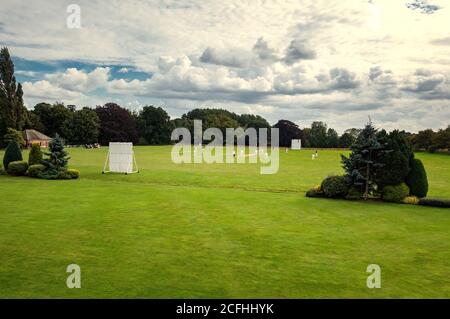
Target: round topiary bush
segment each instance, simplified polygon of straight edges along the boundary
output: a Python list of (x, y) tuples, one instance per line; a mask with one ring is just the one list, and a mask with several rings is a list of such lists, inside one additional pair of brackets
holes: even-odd
[(410, 192), (409, 187), (404, 183), (400, 183), (402, 184), (385, 186), (382, 191), (382, 199), (389, 202), (401, 202), (404, 198), (408, 196)]
[(26, 175), (32, 177), (38, 177), (39, 173), (40, 173), (45, 170), (45, 166), (41, 164), (33, 164), (35, 165), (30, 165), (27, 170)]
[(326, 197), (335, 198), (341, 198), (346, 196), (349, 190), (349, 186), (347, 182), (347, 179), (343, 176), (329, 176), (322, 181), (321, 188), (324, 193)]
[(14, 141), (10, 141), (6, 149), (3, 160), (3, 165), (5, 170), (9, 169), (8, 168), (9, 163), (16, 161), (23, 161), (22, 154), (20, 147), (18, 143)]
[(80, 174), (78, 170), (74, 169), (68, 169), (67, 171), (67, 175), (71, 177), (71, 179), (77, 179), (79, 178), (79, 174)]
[(424, 167), (422, 163), (419, 159), (413, 159), (411, 163), (411, 169), (406, 179), (406, 184), (409, 186), (411, 195), (416, 196), (420, 198), (426, 197), (428, 190), (428, 184), (427, 175)]
[(33, 144), (30, 151), (29, 156), (28, 164), (30, 165), (41, 164), (43, 157), (43, 156), (40, 145), (38, 144)]
[(26, 172), (28, 168), (28, 163), (24, 161), (15, 161), (9, 163), (7, 171), (9, 175), (20, 176), (25, 175)]

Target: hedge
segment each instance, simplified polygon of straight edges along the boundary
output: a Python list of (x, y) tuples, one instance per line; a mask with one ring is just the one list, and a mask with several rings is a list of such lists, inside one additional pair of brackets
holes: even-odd
[(430, 198), (421, 198), (419, 201), (419, 205), (437, 207), (446, 208), (450, 208), (450, 200), (448, 199)]

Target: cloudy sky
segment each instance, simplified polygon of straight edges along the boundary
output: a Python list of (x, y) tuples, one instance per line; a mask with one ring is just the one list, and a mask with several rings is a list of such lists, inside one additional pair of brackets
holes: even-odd
[[(262, 115), (273, 124), (279, 119), (289, 119), (303, 127), (315, 120), (323, 120), (340, 132), (349, 127), (360, 127), (370, 115), (377, 126), (415, 131), (426, 128), (446, 127), (450, 122), (450, 0), (250, 0), (156, 0), (152, 1), (62, 0), (2, 0), (0, 8), (0, 46), (8, 46), (14, 59), (17, 77), (23, 84), (27, 108), (41, 101), (61, 101), (79, 106), (93, 106), (113, 101), (133, 110), (151, 104), (164, 107), (173, 118), (195, 107), (220, 107), (239, 113), (254, 113)], [(77, 4), (81, 10), (81, 28), (73, 28), (73, 11), (68, 12), (68, 4)]]

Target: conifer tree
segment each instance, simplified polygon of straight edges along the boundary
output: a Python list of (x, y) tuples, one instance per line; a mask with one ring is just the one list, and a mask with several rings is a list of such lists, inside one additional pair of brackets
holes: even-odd
[(30, 165), (41, 164), (43, 156), (41, 149), (39, 144), (33, 144), (30, 151), (29, 156), (28, 164)]
[(64, 148), (64, 143), (62, 138), (57, 134), (52, 140), (49, 145), (49, 152), (45, 153), (48, 157), (41, 162), (45, 166), (45, 170), (41, 174), (40, 178), (46, 178), (50, 179), (54, 178), (58, 178), (59, 174), (67, 169), (68, 161), (70, 158)]
[(2, 137), (6, 132), (6, 128), (12, 128), (21, 131), (26, 121), (27, 115), (27, 111), (23, 103), (23, 92), (21, 84), (16, 84), (16, 79), (14, 75), (14, 65), (10, 55), (8, 49), (5, 47), (0, 50), (0, 121), (1, 119), (0, 128)]
[(369, 121), (359, 135), (354, 144), (350, 148), (352, 152), (348, 158), (343, 155), (341, 155), (343, 167), (346, 172), (346, 176), (351, 185), (360, 189), (363, 193), (364, 199), (368, 198), (370, 192), (374, 189), (376, 172), (380, 168), (384, 166), (379, 160), (385, 151), (385, 145), (381, 143), (378, 138), (377, 130), (369, 119)]
[(14, 141), (10, 141), (6, 149), (3, 160), (3, 166), (5, 170), (8, 168), (9, 163), (16, 161), (21, 161), (23, 160), (22, 153), (20, 147), (18, 143)]

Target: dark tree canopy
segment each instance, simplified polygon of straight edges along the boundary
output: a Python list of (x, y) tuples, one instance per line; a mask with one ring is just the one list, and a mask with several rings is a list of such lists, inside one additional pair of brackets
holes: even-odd
[(414, 156), (410, 145), (406, 137), (406, 132), (395, 130), (388, 134), (383, 130), (378, 133), (378, 140), (385, 146), (385, 150), (377, 160), (384, 165), (376, 171), (375, 181), (379, 188), (381, 188), (387, 185), (396, 185), (404, 182), (410, 170), (410, 164)]
[(35, 105), (33, 113), (37, 115), (45, 129), (41, 132), (51, 137), (55, 136), (57, 134), (65, 138), (64, 133), (64, 126), (66, 122), (71, 120), (73, 115), (73, 111), (67, 107), (62, 103), (56, 103), (52, 105), (47, 103), (40, 103)]
[(68, 143), (77, 145), (90, 144), (97, 143), (99, 134), (100, 126), (100, 121), (95, 110), (86, 107), (80, 110), (72, 111), (72, 115), (66, 119), (63, 125), (63, 135), (67, 142)]
[(139, 135), (145, 139), (148, 144), (156, 145), (159, 144), (170, 144), (170, 138), (173, 125), (167, 112), (160, 107), (149, 106), (145, 106), (139, 113), (137, 121), (138, 123)]
[(279, 146), (284, 147), (290, 147), (291, 145), (292, 139), (302, 139), (302, 143), (304, 146), (304, 141), (303, 134), (302, 130), (294, 123), (290, 121), (286, 120), (281, 120), (272, 127), (280, 129), (279, 130)]
[(334, 148), (338, 147), (339, 143), (339, 138), (338, 134), (334, 129), (330, 128), (329, 128), (327, 132), (326, 139), (327, 147), (332, 148)]
[(346, 132), (339, 137), (339, 142), (338, 144), (340, 148), (348, 148), (355, 142), (356, 138), (355, 138), (349, 133)]
[(96, 108), (96, 112), (100, 121), (101, 125), (99, 137), (99, 142), (103, 145), (107, 145), (111, 142), (132, 142), (137, 145), (139, 139), (136, 121), (131, 112), (128, 110), (114, 103), (108, 103), (103, 106), (99, 106)]
[(325, 123), (318, 121), (316, 121), (311, 124), (311, 131), (310, 129), (308, 140), (311, 147), (315, 147), (322, 148), (328, 147), (327, 129), (327, 125)]

